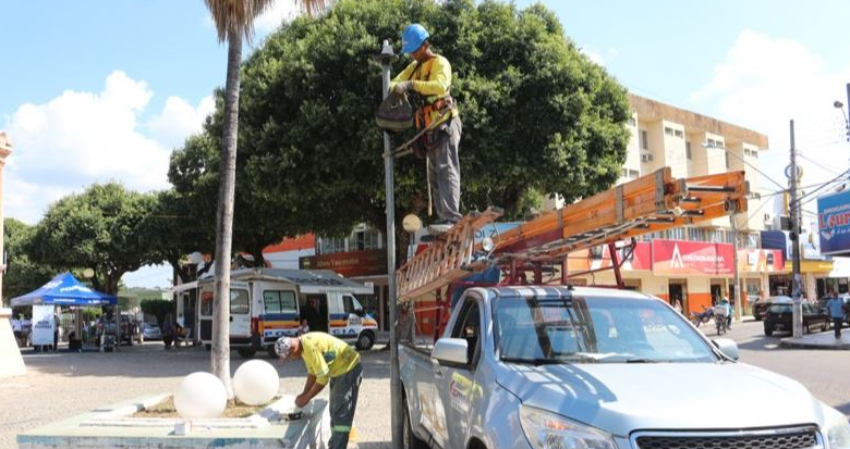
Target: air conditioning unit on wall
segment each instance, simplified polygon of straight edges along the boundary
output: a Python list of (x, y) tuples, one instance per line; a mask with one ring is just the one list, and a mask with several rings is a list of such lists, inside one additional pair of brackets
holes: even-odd
[(644, 163), (652, 162), (653, 160), (653, 155), (648, 153), (643, 153), (645, 154), (641, 154), (641, 162)]

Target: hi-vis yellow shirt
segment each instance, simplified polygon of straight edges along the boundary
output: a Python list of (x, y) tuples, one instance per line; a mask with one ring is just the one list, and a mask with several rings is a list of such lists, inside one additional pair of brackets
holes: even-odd
[[(424, 63), (417, 64), (415, 60), (411, 63), (390, 82), (390, 89), (400, 82), (411, 80), (413, 90), (425, 97), (427, 102), (430, 104), (445, 96), (449, 95), (452, 78), (451, 66), (448, 60), (444, 57), (440, 55), (436, 55)], [(437, 120), (440, 115), (439, 111), (434, 111), (431, 115), (431, 120)], [(451, 117), (456, 117), (458, 114), (457, 108), (453, 108)]]
[(323, 385), (327, 384), (330, 378), (338, 377), (350, 371), (359, 363), (360, 355), (347, 343), (328, 334), (321, 332), (312, 332), (304, 334), (301, 338), (302, 350), (302, 358), (306, 365), (308, 373), (316, 377), (316, 382)]

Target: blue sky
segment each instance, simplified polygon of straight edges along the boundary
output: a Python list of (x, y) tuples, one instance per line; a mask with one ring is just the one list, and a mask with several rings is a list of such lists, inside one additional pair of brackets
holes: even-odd
[[(52, 201), (95, 182), (113, 179), (140, 190), (165, 188), (168, 153), (198, 128), (212, 107), (210, 93), (225, 80), (225, 49), (217, 40), (202, 0), (153, 0), (53, 2), (5, 1), (0, 8), (3, 25), (0, 29), (0, 129), (7, 129), (16, 147), (5, 172), (5, 214), (34, 224)], [(781, 182), (788, 148), (788, 119), (798, 120), (798, 146), (815, 164), (803, 160), (807, 181), (815, 182), (847, 168), (850, 146), (842, 140), (842, 117), (831, 105), (834, 99), (846, 102), (845, 83), (850, 82), (850, 3), (845, 0), (793, 1), (718, 0), (710, 2), (644, 1), (543, 1), (558, 14), (569, 37), (634, 93), (768, 133), (772, 147), (761, 160), (768, 175)], [(257, 42), (282, 20), (297, 11), (290, 0), (279, 0), (274, 9), (257, 22)], [(129, 285), (166, 285), (169, 274), (166, 268), (145, 271), (124, 278)], [(763, 191), (776, 187), (763, 179)], [(532, 2), (523, 0), (516, 3), (523, 8)]]

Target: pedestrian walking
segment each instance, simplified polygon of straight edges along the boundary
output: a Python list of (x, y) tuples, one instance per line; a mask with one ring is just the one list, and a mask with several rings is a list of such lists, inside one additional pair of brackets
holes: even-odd
[(275, 351), (283, 362), (301, 357), (306, 365), (308, 374), (303, 391), (295, 398), (295, 405), (300, 408), (304, 407), (330, 383), (330, 398), (331, 434), (329, 449), (343, 449), (347, 447), (352, 426), (362, 377), (362, 369), (359, 353), (349, 346), (349, 344), (328, 334), (319, 332), (310, 332), (299, 337), (282, 337), (275, 342)]
[(827, 304), (827, 308), (830, 316), (833, 321), (834, 332), (835, 338), (841, 338), (841, 331), (845, 315), (848, 313), (848, 305), (844, 303), (843, 299), (837, 296), (832, 298)]
[(462, 218), (459, 211), (460, 199), (460, 178), (459, 147), (462, 131), (462, 126), (456, 104), (450, 93), (452, 78), (451, 65), (446, 58), (433, 52), (430, 46), (428, 31), (421, 24), (412, 24), (405, 29), (402, 35), (402, 52), (411, 55), (414, 60), (392, 80), (390, 87), (397, 94), (412, 92), (419, 94), (424, 100), (424, 105), (415, 113), (414, 124), (418, 131), (431, 129), (422, 135), (417, 144), (428, 156), (428, 177), (436, 198), (435, 209), (440, 220), (435, 224), (428, 227), (432, 234), (444, 233)]
[(673, 306), (676, 311), (681, 314), (683, 313), (683, 308), (681, 300), (677, 298), (677, 299), (674, 300), (674, 302)]
[(16, 343), (19, 347), (22, 346), (23, 326), (19, 316), (15, 314), (11, 320), (11, 324), (14, 336)]

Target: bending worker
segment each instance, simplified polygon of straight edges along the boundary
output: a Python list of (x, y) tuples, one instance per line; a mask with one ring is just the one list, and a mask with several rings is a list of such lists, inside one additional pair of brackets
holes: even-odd
[(298, 337), (282, 337), (275, 342), (275, 351), (283, 362), (301, 357), (304, 361), (308, 374), (304, 389), (295, 399), (295, 406), (303, 407), (324, 389), (330, 381), (331, 387), (330, 396), (331, 436), (329, 449), (343, 449), (347, 447), (350, 432), (353, 421), (362, 375), (362, 368), (359, 354), (344, 341), (322, 332), (310, 332)]
[(428, 229), (434, 233), (445, 232), (462, 218), (459, 212), (460, 196), (460, 182), (459, 147), (462, 130), (462, 126), (456, 104), (449, 94), (452, 77), (451, 66), (446, 58), (431, 51), (428, 39), (429, 34), (422, 25), (412, 24), (405, 29), (402, 35), (402, 52), (411, 55), (414, 60), (391, 82), (390, 87), (396, 93), (416, 92), (424, 98), (424, 105), (416, 112), (414, 121), (417, 131), (427, 128), (433, 124), (433, 129), (422, 136), (418, 143), (426, 150), (429, 157), (429, 181), (434, 188), (435, 208), (440, 221)]

